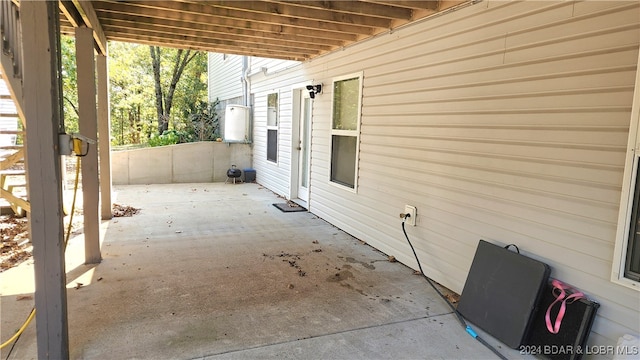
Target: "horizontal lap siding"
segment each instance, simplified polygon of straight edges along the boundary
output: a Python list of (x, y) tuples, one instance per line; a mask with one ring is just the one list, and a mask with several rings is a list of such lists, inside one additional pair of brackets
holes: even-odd
[[(292, 130), (292, 114), (293, 110), (291, 84), (302, 74), (298, 71), (284, 75), (274, 76), (258, 75), (251, 79), (251, 90), (255, 97), (254, 112), (254, 127), (253, 131), (254, 147), (254, 165), (258, 182), (280, 195), (288, 197), (290, 193)], [(278, 153), (278, 161), (275, 163), (267, 160), (267, 130), (266, 126), (267, 106), (267, 94), (277, 92), (279, 100)], [(253, 62), (260, 64), (261, 60)], [(270, 63), (262, 61), (263, 65)], [(274, 65), (270, 68), (280, 68)]]
[[(640, 10), (638, 2), (501, 2), (485, 1), (384, 35), (301, 65), (298, 69), (259, 82), (275, 87), (278, 82), (313, 80), (326, 85), (313, 104), (311, 211), (346, 231), (415, 268), (416, 263), (402, 233), (398, 215), (408, 203), (418, 208), (418, 225), (407, 229), (427, 275), (461, 293), (479, 239), (518, 245), (525, 254), (550, 264), (553, 276), (574, 285), (602, 304), (590, 341), (592, 345), (613, 345), (623, 333), (640, 333), (639, 292), (611, 283), (610, 276), (640, 36)], [(357, 194), (329, 183), (332, 78), (360, 71), (364, 74), (358, 187)]]
[[(487, 11), (471, 9), (437, 19), (432, 25), (435, 41), (397, 53), (397, 61), (386, 60), (366, 70), (361, 141), (359, 197), (394, 200), (398, 210), (404, 202), (418, 206), (418, 227), (410, 230), (422, 261), (436, 279), (460, 292), (479, 238), (501, 243), (516, 243), (529, 255), (551, 264), (554, 275), (580, 288), (603, 304), (591, 340), (612, 343), (625, 332), (639, 333), (638, 292), (618, 287), (609, 281), (637, 57), (640, 14), (636, 3), (619, 3), (587, 11), (583, 4), (531, 2), (487, 5)], [(410, 252), (394, 239), (384, 244), (411, 264)], [(429, 30), (405, 36), (405, 43), (431, 38)]]
[(226, 55), (226, 59), (223, 54), (215, 53), (209, 53), (208, 65), (208, 75), (209, 81), (208, 85), (209, 97), (209, 101), (212, 102), (219, 98), (222, 101), (235, 98), (242, 96), (242, 85), (241, 81), (242, 67), (242, 56), (234, 55)]

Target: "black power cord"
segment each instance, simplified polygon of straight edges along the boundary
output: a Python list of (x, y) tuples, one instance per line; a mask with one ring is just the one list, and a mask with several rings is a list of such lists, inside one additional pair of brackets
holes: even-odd
[(431, 279), (427, 277), (422, 269), (418, 256), (410, 240), (406, 231), (405, 226), (406, 219), (410, 217), (410, 214), (404, 214), (402, 224), (402, 229), (406, 239), (410, 247), (417, 262), (419, 270), (421, 274), (438, 294), (447, 304), (450, 307), (460, 323), (467, 333), (481, 343), (495, 354), (502, 360), (509, 360), (490, 344), (488, 343), (475, 332), (466, 322), (463, 317), (457, 309), (446, 297), (437, 287)]

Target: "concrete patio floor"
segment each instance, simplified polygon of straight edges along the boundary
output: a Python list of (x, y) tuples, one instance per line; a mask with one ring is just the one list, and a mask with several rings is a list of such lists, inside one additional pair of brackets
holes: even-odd
[[(95, 266), (83, 265), (83, 236), (77, 235), (70, 244), (67, 253), (68, 306), (70, 353), (73, 359), (241, 359), (266, 358), (317, 359), (496, 359), (495, 355), (465, 332), (447, 306), (424, 279), (402, 264), (389, 262), (387, 256), (308, 212), (283, 213), (271, 204), (285, 201), (257, 184), (207, 184), (138, 185), (115, 187), (115, 203), (141, 208), (140, 214), (103, 222), (102, 262)], [(29, 262), (0, 274), (1, 313), (2, 317), (1, 340), (6, 341), (20, 326), (33, 306), (33, 264)], [(9, 359), (37, 359), (35, 325), (31, 324), (16, 344)], [(518, 353), (487, 337), (508, 358), (519, 358)], [(0, 354), (4, 360), (8, 353), (8, 346)]]

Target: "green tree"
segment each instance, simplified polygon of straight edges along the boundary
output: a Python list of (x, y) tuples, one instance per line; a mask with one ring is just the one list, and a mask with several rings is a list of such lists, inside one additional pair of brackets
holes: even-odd
[(63, 110), (65, 127), (67, 132), (78, 132), (79, 127), (78, 122), (78, 108), (77, 79), (76, 65), (75, 46), (75, 38), (63, 35), (61, 38), (61, 57), (62, 79)]
[(172, 114), (176, 115), (171, 118), (170, 126), (179, 131), (187, 131), (191, 124), (190, 114), (194, 113), (194, 108), (200, 108), (205, 109), (202, 104), (207, 102), (207, 56), (205, 52), (197, 52), (195, 56), (185, 69), (181, 78), (177, 85), (175, 95), (173, 101), (173, 109)]
[[(153, 72), (156, 110), (158, 127), (158, 133), (162, 134), (169, 129), (169, 125), (175, 92), (179, 81), (186, 67), (195, 57), (199, 53), (181, 49), (175, 50), (167, 49), (163, 49), (157, 46), (149, 46)], [(162, 69), (167, 67), (171, 69), (169, 73)]]
[[(154, 70), (154, 59), (150, 54), (149, 46), (117, 42), (109, 42), (109, 68), (112, 141), (114, 145), (121, 145), (149, 143), (152, 135), (163, 135), (168, 129), (180, 133), (187, 131), (191, 121), (186, 111), (199, 102), (206, 101), (207, 95), (207, 53), (172, 49), (156, 48), (152, 50), (159, 62), (156, 72), (159, 71), (160, 87), (162, 98), (162, 113), (163, 127), (158, 130), (158, 118), (156, 90), (157, 80)], [(179, 136), (180, 142), (192, 141), (190, 136)]]
[(153, 103), (148, 101), (154, 97), (150, 66), (146, 52), (146, 46), (119, 42), (109, 42), (109, 49), (110, 99), (112, 130), (112, 137), (114, 145), (137, 144), (144, 143), (152, 132), (151, 127), (153, 120)]

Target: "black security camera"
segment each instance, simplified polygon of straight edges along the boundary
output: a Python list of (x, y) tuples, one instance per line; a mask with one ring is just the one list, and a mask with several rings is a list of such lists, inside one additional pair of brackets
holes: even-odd
[(322, 84), (319, 84), (315, 85), (307, 85), (306, 88), (309, 92), (310, 98), (313, 99), (315, 98), (315, 95), (322, 92)]

